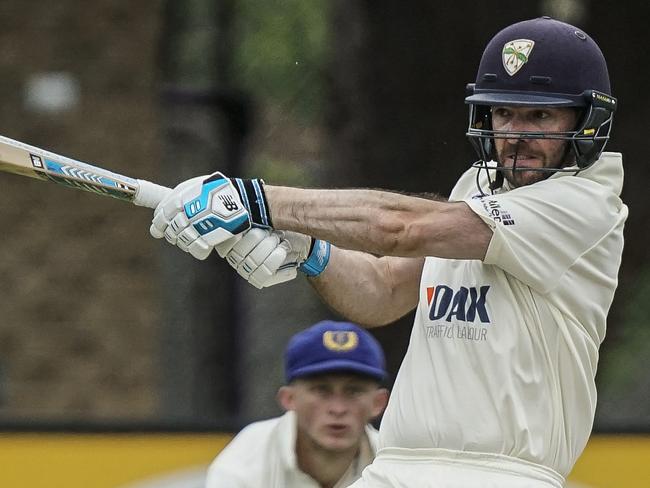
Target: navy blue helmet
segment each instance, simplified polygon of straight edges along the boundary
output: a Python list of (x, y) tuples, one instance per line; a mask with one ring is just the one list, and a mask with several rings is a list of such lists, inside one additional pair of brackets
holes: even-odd
[[(494, 36), (483, 53), (475, 83), (467, 86), (466, 102), (471, 109), (467, 136), (481, 158), (474, 167), (486, 168), (488, 160), (496, 160), (494, 138), (538, 139), (547, 138), (567, 140), (570, 159), (580, 169), (587, 168), (599, 158), (609, 137), (613, 116), (617, 103), (611, 92), (608, 70), (603, 54), (593, 39), (577, 27), (546, 17), (542, 17), (517, 23), (505, 28)], [(494, 131), (491, 124), (491, 110), (492, 106), (561, 107), (575, 107), (580, 113), (576, 127), (572, 131), (555, 133)], [(570, 171), (566, 168), (543, 168), (547, 172)]]

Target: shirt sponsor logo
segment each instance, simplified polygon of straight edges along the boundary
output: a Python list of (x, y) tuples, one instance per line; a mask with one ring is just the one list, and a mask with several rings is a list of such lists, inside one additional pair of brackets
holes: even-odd
[(489, 285), (477, 287), (467, 287), (461, 286), (457, 291), (444, 284), (426, 288), (429, 308), (429, 319), (433, 321), (443, 320), (447, 322), (477, 322), (485, 324), (489, 324), (490, 320), (486, 305), (487, 297), (490, 287)]
[(483, 206), (489, 216), (494, 222), (503, 224), (504, 225), (515, 225), (515, 222), (509, 211), (508, 211), (503, 208), (498, 200), (490, 198), (483, 198), (482, 201)]
[(462, 286), (456, 289), (444, 284), (427, 287), (426, 293), (429, 310), (428, 318), (434, 323), (425, 326), (425, 333), (428, 340), (459, 340), (467, 342), (480, 342), (487, 341), (491, 323), (487, 307), (487, 301), (490, 285), (475, 287), (466, 287)]

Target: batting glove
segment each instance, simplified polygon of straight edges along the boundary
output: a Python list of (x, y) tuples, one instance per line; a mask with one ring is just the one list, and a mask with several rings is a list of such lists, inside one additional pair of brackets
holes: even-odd
[(329, 260), (330, 246), (328, 242), (315, 239), (299, 233), (258, 228), (253, 228), (243, 234), (241, 239), (228, 241), (216, 246), (217, 252), (245, 279), (254, 286), (260, 289), (295, 279), (299, 270), (309, 276), (317, 276), (325, 269)]
[(195, 177), (178, 185), (155, 209), (150, 232), (154, 238), (164, 238), (169, 242), (198, 259), (206, 259), (215, 246), (229, 240), (233, 243), (240, 239), (243, 232), (254, 226), (267, 228), (271, 225), (262, 180), (231, 179), (218, 172), (211, 175)]

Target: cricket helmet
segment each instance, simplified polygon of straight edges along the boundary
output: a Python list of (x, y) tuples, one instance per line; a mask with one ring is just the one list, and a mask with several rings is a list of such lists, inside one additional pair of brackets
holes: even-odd
[[(481, 158), (474, 166), (485, 168), (488, 160), (496, 160), (494, 138), (523, 139), (551, 138), (569, 141), (567, 150), (573, 152), (571, 159), (579, 169), (587, 168), (599, 158), (609, 137), (613, 116), (618, 101), (611, 95), (609, 75), (605, 59), (598, 45), (583, 31), (569, 24), (545, 16), (510, 25), (495, 35), (485, 49), (479, 67), (475, 83), (468, 85), (465, 101), (469, 106), (469, 122), (467, 136)], [(492, 130), (491, 110), (493, 106), (532, 107), (546, 108), (557, 107), (574, 107), (580, 112), (575, 130), (551, 133), (499, 131)], [(571, 170), (564, 168), (545, 168), (541, 171), (575, 171), (575, 167)]]

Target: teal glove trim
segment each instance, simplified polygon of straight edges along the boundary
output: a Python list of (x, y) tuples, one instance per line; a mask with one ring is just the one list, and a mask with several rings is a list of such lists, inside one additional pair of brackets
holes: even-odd
[(308, 258), (300, 265), (299, 270), (308, 276), (313, 277), (320, 275), (323, 272), (329, 261), (331, 246), (329, 242), (316, 239), (313, 240), (311, 249)]

